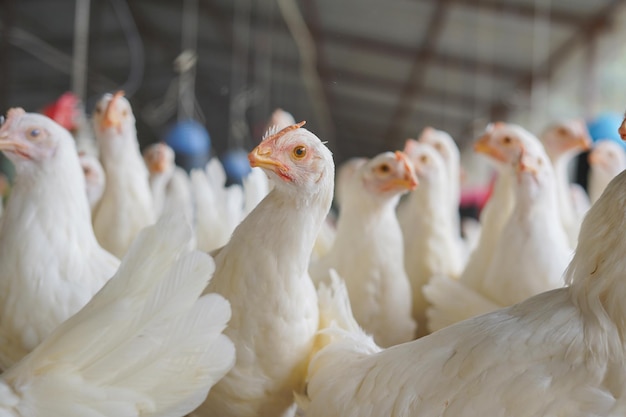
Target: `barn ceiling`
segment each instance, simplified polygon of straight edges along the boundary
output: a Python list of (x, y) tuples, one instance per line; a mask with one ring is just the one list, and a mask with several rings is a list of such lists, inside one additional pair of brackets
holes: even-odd
[[(450, 132), (461, 145), (473, 139), (476, 126), (497, 119), (506, 119), (519, 96), (527, 94), (533, 83), (549, 77), (577, 49), (584, 48), (598, 35), (611, 27), (615, 15), (625, 2), (614, 0), (322, 0), (190, 0), (184, 1), (148, 0), (91, 0), (89, 11), (86, 101), (88, 111), (102, 92), (124, 87), (135, 109), (142, 143), (156, 142), (177, 118), (178, 76), (173, 63), (182, 51), (183, 36), (191, 36), (185, 45), (196, 45), (198, 58), (195, 79), (197, 116), (205, 121), (217, 154), (237, 144), (250, 148), (261, 136), (265, 122), (274, 108), (281, 107), (291, 112), (297, 120), (307, 120), (307, 127), (327, 141), (339, 160), (355, 155), (371, 155), (401, 146), (407, 137), (415, 137), (427, 124)], [(3, 0), (1, 14), (0, 106), (3, 114), (8, 107), (21, 106), (33, 112), (72, 88), (72, 62), (76, 29), (74, 25), (75, 1)], [(184, 8), (197, 18), (197, 36), (192, 36), (194, 18), (183, 24)]]

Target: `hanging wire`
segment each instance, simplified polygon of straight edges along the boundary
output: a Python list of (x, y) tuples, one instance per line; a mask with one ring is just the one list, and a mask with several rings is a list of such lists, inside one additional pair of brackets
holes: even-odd
[(84, 103), (87, 87), (87, 66), (89, 39), (90, 7), (90, 0), (76, 0), (74, 27), (73, 57), (72, 68), (72, 92)]
[(197, 61), (197, 38), (198, 16), (198, 0), (183, 0), (181, 46), (182, 52), (176, 60), (176, 66), (180, 74), (179, 79), (178, 104), (178, 121), (194, 118), (195, 109), (195, 84)]
[(230, 102), (229, 111), (229, 132), (227, 140), (227, 148), (238, 148), (243, 147), (248, 130), (248, 126), (245, 118), (245, 111), (248, 106), (249, 101), (245, 90), (247, 85), (248, 65), (249, 48), (250, 40), (251, 0), (235, 0), (234, 5), (233, 28), (233, 46), (231, 58)]
[(128, 78), (120, 88), (125, 91), (126, 97), (132, 97), (139, 88), (143, 79), (144, 69), (145, 63), (143, 43), (127, 3), (125, 0), (109, 0), (112, 6), (128, 44), (130, 56), (130, 68)]
[(301, 74), (306, 88), (310, 96), (313, 109), (317, 117), (317, 121), (319, 125), (320, 137), (323, 137), (329, 143), (328, 147), (337, 151), (333, 137), (334, 131), (329, 106), (324, 95), (322, 82), (317, 71), (317, 57), (314, 39), (310, 32), (298, 7), (294, 0), (277, 0), (279, 8), (293, 38), (298, 47), (301, 63)]

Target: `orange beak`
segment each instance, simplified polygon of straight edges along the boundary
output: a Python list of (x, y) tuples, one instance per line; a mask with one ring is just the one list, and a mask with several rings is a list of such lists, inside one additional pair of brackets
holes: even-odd
[(25, 111), (21, 108), (13, 108), (8, 111), (6, 120), (0, 129), (0, 151), (5, 151), (15, 153), (23, 157), (30, 159), (27, 153), (28, 148), (28, 144), (20, 141), (14, 137), (11, 137), (10, 130), (11, 126), (14, 122), (14, 120), (24, 115)]
[(120, 97), (124, 97), (124, 91), (120, 90), (115, 93), (106, 108), (100, 125), (102, 131), (113, 127), (118, 129), (118, 132), (121, 128), (121, 117), (116, 104)]
[(403, 165), (404, 169), (404, 176), (401, 178), (397, 178), (392, 181), (393, 185), (400, 188), (405, 188), (409, 190), (414, 190), (418, 185), (418, 180), (413, 166), (410, 161), (408, 157), (405, 153), (400, 151), (395, 151), (396, 160), (398, 161)]
[(292, 179), (288, 174), (289, 168), (279, 161), (271, 157), (272, 151), (271, 146), (264, 142), (262, 142), (247, 155), (251, 166), (254, 167), (258, 167), (271, 170), (285, 180), (291, 181)]
[(151, 173), (161, 173), (165, 171), (167, 166), (167, 165), (164, 158), (153, 158), (149, 161), (148, 166), (148, 168)]
[(493, 147), (490, 143), (491, 135), (487, 133), (478, 139), (475, 143), (473, 148), (475, 152), (483, 154), (488, 156), (498, 161), (502, 162), (506, 162), (506, 158), (497, 148)]
[(528, 156), (523, 148), (522, 148), (517, 168), (518, 180), (521, 178), (520, 175), (525, 172), (530, 173), (536, 180), (539, 170), (538, 161)]

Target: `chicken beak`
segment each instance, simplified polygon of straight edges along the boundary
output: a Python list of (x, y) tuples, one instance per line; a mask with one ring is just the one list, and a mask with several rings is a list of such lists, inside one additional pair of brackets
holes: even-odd
[(539, 171), (538, 162), (526, 154), (523, 148), (521, 153), (517, 169), (518, 179), (520, 178), (522, 173), (527, 173), (531, 174), (536, 181)]
[(590, 137), (589, 136), (589, 135), (584, 134), (579, 136), (575, 142), (575, 146), (576, 148), (580, 148), (582, 151), (586, 151), (590, 149), (591, 147), (592, 142)]
[(166, 165), (165, 161), (162, 159), (151, 160), (148, 166), (149, 171), (152, 173), (161, 173), (165, 171)]
[(251, 167), (259, 167), (264, 169), (268, 169), (276, 173), (284, 179), (292, 179), (287, 174), (288, 168), (282, 163), (276, 160), (271, 157), (272, 151), (270, 147), (263, 143), (261, 143), (248, 154), (248, 157)]
[(109, 102), (105, 110), (103, 117), (101, 121), (100, 126), (103, 131), (110, 128), (116, 128), (119, 130), (121, 127), (121, 117), (116, 104), (120, 97), (124, 97), (124, 91), (119, 90), (115, 93), (112, 98)]
[(401, 178), (397, 178), (392, 181), (394, 185), (400, 188), (405, 188), (411, 191), (415, 189), (418, 185), (418, 180), (416, 175), (415, 170), (408, 157), (405, 153), (400, 151), (396, 151), (395, 154), (397, 161), (401, 163), (404, 169), (404, 176)]
[(6, 119), (0, 128), (0, 151), (14, 152), (25, 156), (28, 149), (28, 145), (20, 141), (12, 135), (10, 130), (12, 125), (15, 123), (15, 119), (17, 119), (25, 114), (24, 110), (20, 108), (13, 108), (8, 111)]
[(506, 158), (498, 149), (494, 147), (490, 144), (490, 140), (491, 136), (489, 134), (485, 134), (478, 139), (475, 143), (473, 148), (475, 152), (486, 155), (498, 161), (502, 162), (506, 162)]

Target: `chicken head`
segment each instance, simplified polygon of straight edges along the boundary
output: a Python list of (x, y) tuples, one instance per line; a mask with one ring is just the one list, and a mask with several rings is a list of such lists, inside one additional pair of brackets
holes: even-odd
[(566, 153), (571, 152), (577, 153), (588, 150), (591, 146), (592, 141), (587, 128), (583, 120), (579, 119), (572, 119), (556, 123), (548, 127), (541, 136), (541, 140), (544, 145), (549, 156), (553, 160)]
[(289, 126), (274, 134), (267, 137), (254, 149), (249, 153), (248, 157), (252, 167), (260, 167), (273, 179), (276, 187), (292, 189), (296, 186), (299, 193), (317, 191), (317, 186), (324, 177), (328, 176), (332, 177), (334, 173), (334, 166), (331, 152), (317, 137), (307, 130), (301, 128), (305, 123), (304, 121), (297, 124)]
[(517, 125), (499, 122), (488, 125), (484, 134), (478, 139), (474, 145), (475, 152), (484, 154), (496, 161), (505, 164), (515, 164), (525, 150), (528, 151), (533, 147), (533, 151), (543, 152), (543, 147), (536, 137), (521, 127)]
[(385, 152), (374, 157), (359, 169), (365, 189), (374, 194), (389, 195), (394, 195), (407, 192), (416, 188), (418, 184), (418, 180), (413, 167), (407, 155), (399, 151), (394, 152)]
[(151, 175), (163, 173), (169, 171), (174, 168), (175, 153), (171, 147), (164, 143), (156, 143), (146, 147), (143, 153), (143, 157), (149, 172)]
[(62, 140), (71, 144), (72, 138), (68, 131), (58, 124), (45, 116), (33, 113), (27, 113), (21, 108), (13, 108), (8, 111), (6, 120), (0, 129), (0, 149), (16, 166), (18, 170), (27, 162), (43, 162), (54, 157)]
[(134, 126), (135, 120), (129, 101), (124, 96), (124, 91), (118, 91), (113, 94), (105, 93), (97, 103), (93, 115), (94, 129), (104, 132), (112, 130), (121, 135), (123, 129), (128, 126)]

